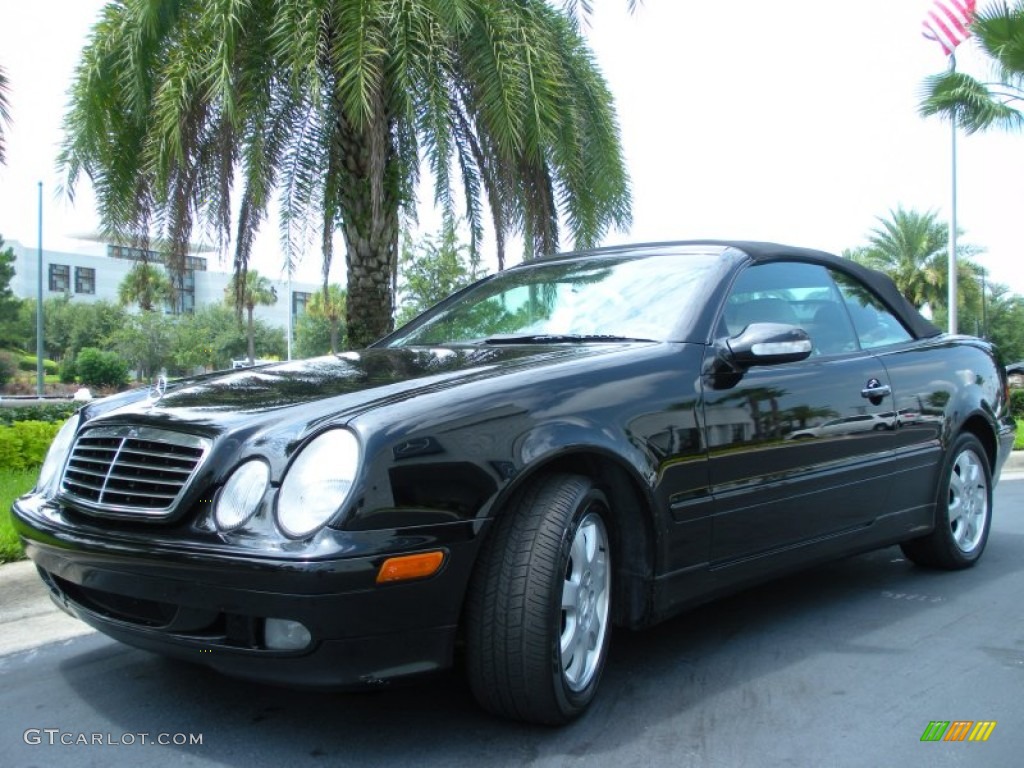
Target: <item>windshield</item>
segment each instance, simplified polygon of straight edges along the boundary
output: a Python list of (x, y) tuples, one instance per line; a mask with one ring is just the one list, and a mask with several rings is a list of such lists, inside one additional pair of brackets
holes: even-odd
[(402, 330), (387, 343), (392, 347), (458, 344), (573, 342), (632, 340), (667, 340), (686, 309), (706, 296), (707, 277), (715, 271), (717, 260), (712, 254), (672, 254), (561, 261), (514, 269), (478, 283), (451, 304), (431, 311)]

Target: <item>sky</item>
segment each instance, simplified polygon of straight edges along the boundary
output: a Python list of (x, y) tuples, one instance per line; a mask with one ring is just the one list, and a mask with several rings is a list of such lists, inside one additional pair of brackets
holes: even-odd
[[(864, 244), (871, 228), (896, 207), (936, 212), (945, 221), (951, 209), (951, 133), (949, 123), (917, 116), (917, 102), (923, 79), (948, 65), (939, 45), (922, 37), (920, 24), (931, 0), (785, 0), (779, 4), (757, 0), (644, 0), (636, 14), (628, 14), (626, 0), (597, 0), (586, 36), (615, 98), (633, 197), (633, 224), (627, 232), (611, 231), (603, 244), (704, 238), (769, 240), (834, 252)], [(0, 61), (8, 73), (13, 124), (7, 128), (8, 165), (0, 168), (0, 236), (33, 248), (38, 244), (38, 183), (43, 183), (43, 248), (96, 253), (101, 247), (75, 237), (99, 230), (89, 183), (80, 183), (74, 203), (60, 194), (56, 162), (67, 92), (78, 56), (103, 0), (0, 0)], [(985, 249), (978, 259), (993, 280), (1024, 296), (1024, 134), (993, 133), (958, 137), (957, 217), (963, 242)], [(275, 224), (268, 221), (255, 243), (254, 262), (263, 274), (281, 278), (283, 265)], [(985, 77), (985, 60), (969, 41), (958, 48), (958, 68)], [(297, 278), (319, 280), (319, 255), (312, 251), (301, 258)], [(419, 220), (425, 232), (437, 226), (438, 215), (424, 202)], [(485, 245), (485, 261), (493, 256), (492, 237)], [(340, 263), (330, 279), (344, 283)]]

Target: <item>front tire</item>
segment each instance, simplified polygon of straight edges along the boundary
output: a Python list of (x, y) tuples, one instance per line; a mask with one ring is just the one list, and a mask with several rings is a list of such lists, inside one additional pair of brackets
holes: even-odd
[(554, 725), (563, 724), (582, 714), (595, 696), (608, 652), (611, 617), (611, 540), (609, 534), (610, 513), (606, 497), (586, 477), (558, 473), (539, 478), (518, 494), (514, 502), (494, 523), (495, 527), (484, 544), (467, 600), (467, 672), (474, 695), (485, 709), (500, 715), (524, 721)]
[(985, 451), (978, 439), (973, 434), (963, 433), (954, 442), (944, 469), (936, 504), (936, 526), (932, 533), (924, 537), (903, 543), (901, 547), (906, 557), (916, 563), (951, 570), (963, 569), (974, 565), (980, 558), (986, 545), (991, 523), (992, 505), (992, 487), (991, 472)]

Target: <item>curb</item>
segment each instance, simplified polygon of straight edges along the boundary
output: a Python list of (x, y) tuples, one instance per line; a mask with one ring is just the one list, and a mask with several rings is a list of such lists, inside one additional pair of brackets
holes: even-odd
[(1007, 459), (1002, 470), (1003, 474), (1011, 473), (1024, 472), (1024, 450), (1018, 450), (1016, 451), (1012, 451), (1010, 455)]
[(94, 632), (89, 626), (63, 612), (50, 600), (48, 590), (40, 578), (33, 563), (28, 560), (0, 565), (0, 656), (27, 650), (46, 644), (69, 639)]

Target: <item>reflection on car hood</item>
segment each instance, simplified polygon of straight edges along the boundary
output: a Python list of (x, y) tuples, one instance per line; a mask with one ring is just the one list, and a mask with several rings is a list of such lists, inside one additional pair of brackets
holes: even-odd
[(94, 409), (120, 418), (138, 415), (151, 422), (182, 419), (207, 424), (217, 432), (237, 421), (248, 421), (276, 410), (301, 408), (304, 419), (312, 420), (332, 414), (351, 413), (392, 400), (407, 398), (423, 392), (446, 389), (465, 382), (611, 353), (623, 344), (490, 347), (375, 349), (258, 367), (173, 382), (162, 395), (134, 393), (132, 397), (114, 397), (108, 406)]

